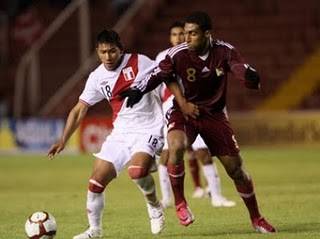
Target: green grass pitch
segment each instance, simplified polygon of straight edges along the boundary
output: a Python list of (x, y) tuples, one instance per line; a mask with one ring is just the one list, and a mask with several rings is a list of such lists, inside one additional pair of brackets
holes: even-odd
[[(254, 180), (260, 208), (264, 216), (278, 228), (279, 232), (274, 235), (263, 235), (255, 233), (251, 227), (246, 209), (235, 191), (233, 185), (219, 163), (219, 170), (222, 181), (224, 194), (238, 203), (235, 208), (213, 208), (208, 199), (194, 199), (190, 197), (192, 189), (188, 172), (186, 179), (186, 194), (196, 219), (193, 225), (186, 228), (179, 225), (172, 208), (166, 210), (166, 227), (162, 234), (157, 236), (151, 235), (145, 205), (142, 196), (136, 187), (128, 178), (127, 171), (123, 171), (121, 175), (106, 188), (106, 205), (103, 221), (105, 238), (120, 239), (134, 238), (138, 239), (149, 238), (185, 238), (198, 239), (202, 238), (231, 239), (275, 238), (284, 239), (313, 239), (320, 238), (320, 147), (304, 146), (280, 147), (242, 147), (242, 153), (246, 168), (250, 173)], [(58, 231), (56, 239), (70, 239), (74, 235), (84, 230), (87, 225), (85, 210), (87, 183), (91, 170), (93, 157), (89, 155), (75, 156), (62, 155), (51, 161), (46, 160), (45, 156), (23, 155), (0, 155), (0, 239), (25, 239), (24, 224), (27, 217), (33, 212), (39, 210), (45, 210), (51, 212), (56, 218), (58, 225)], [(157, 174), (153, 174), (157, 180)]]

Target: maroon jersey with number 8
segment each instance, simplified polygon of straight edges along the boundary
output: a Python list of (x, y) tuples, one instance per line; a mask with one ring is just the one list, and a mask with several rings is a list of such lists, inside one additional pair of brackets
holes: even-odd
[(194, 103), (199, 106), (200, 110), (210, 113), (219, 112), (225, 107), (226, 101), (226, 94), (228, 73), (232, 73), (235, 77), (245, 84), (245, 87), (257, 89), (258, 87), (258, 83), (253, 85), (245, 80), (245, 72), (249, 65), (245, 63), (238, 51), (231, 45), (222, 41), (216, 40), (210, 43), (209, 50), (205, 56), (200, 56), (196, 54), (196, 52), (188, 50), (187, 44), (183, 43), (170, 49), (165, 59), (160, 62), (159, 66), (154, 72), (148, 80), (146, 84), (141, 90), (145, 90), (150, 87), (154, 82), (165, 81), (169, 81), (173, 79), (179, 79), (187, 101)]

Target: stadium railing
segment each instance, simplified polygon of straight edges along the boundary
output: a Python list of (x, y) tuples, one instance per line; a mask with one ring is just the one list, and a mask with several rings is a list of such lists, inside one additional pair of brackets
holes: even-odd
[[(135, 35), (140, 33), (142, 30), (141, 26), (151, 18), (153, 17), (155, 12), (158, 7), (162, 4), (163, 0), (136, 0), (134, 3), (126, 12), (117, 22), (113, 28), (113, 29), (117, 31), (121, 37), (123, 44), (127, 49), (134, 44)], [(76, 87), (77, 83), (85, 78), (90, 70), (94, 68), (97, 64), (96, 52), (93, 52), (86, 60), (77, 70), (60, 88), (46, 103), (40, 110), (39, 113), (41, 116), (45, 116), (50, 115), (50, 112), (54, 111), (55, 107), (72, 91), (72, 89)]]
[[(69, 18), (72, 14), (78, 10), (79, 32), (79, 42), (80, 62), (84, 63), (90, 54), (90, 24), (88, 4), (88, 0), (76, 0), (78, 1), (73, 1), (66, 7), (41, 36), (22, 57), (19, 63), (15, 79), (14, 100), (14, 117), (18, 118), (22, 116), (22, 110), (24, 107), (28, 107), (31, 113), (35, 113), (38, 109), (41, 96), (40, 88), (39, 84), (40, 80), (40, 71), (39, 54), (44, 45), (51, 39), (60, 28)], [(27, 86), (27, 90), (29, 99), (29, 105), (26, 106), (24, 102), (24, 91)], [(28, 85), (26, 84), (27, 80), (28, 76)]]

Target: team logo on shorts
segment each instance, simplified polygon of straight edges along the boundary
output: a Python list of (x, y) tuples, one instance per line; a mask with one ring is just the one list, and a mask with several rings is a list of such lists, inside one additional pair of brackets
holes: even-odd
[(122, 71), (126, 81), (130, 81), (135, 79), (135, 75), (133, 70), (131, 66), (130, 67), (124, 68)]

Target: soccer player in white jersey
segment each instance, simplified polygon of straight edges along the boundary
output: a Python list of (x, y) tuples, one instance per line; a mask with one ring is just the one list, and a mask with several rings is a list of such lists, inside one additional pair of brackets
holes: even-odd
[(101, 63), (89, 76), (85, 88), (79, 98), (78, 102), (70, 112), (61, 139), (49, 149), (48, 155), (50, 159), (63, 150), (68, 140), (86, 114), (89, 107), (103, 100), (107, 100), (113, 111), (113, 130), (102, 145), (100, 152), (95, 154), (94, 168), (89, 181), (87, 196), (87, 211), (89, 228), (84, 232), (72, 238), (77, 239), (98, 238), (102, 237), (102, 214), (105, 202), (104, 195), (105, 188), (113, 179), (117, 177), (121, 170), (128, 164), (128, 173), (131, 178), (138, 186), (145, 198), (150, 219), (152, 233), (157, 234), (161, 232), (164, 226), (164, 217), (163, 210), (156, 196), (154, 181), (149, 171), (154, 159), (155, 153), (163, 147), (163, 118), (160, 97), (155, 91), (149, 93), (133, 108), (126, 107), (126, 100), (119, 96), (119, 93), (133, 85), (144, 77), (152, 68), (154, 62), (144, 55), (124, 53), (120, 38), (114, 30), (104, 30), (98, 34), (96, 49)]
[[(204, 175), (208, 183), (208, 190), (211, 197), (211, 204), (215, 207), (231, 207), (235, 206), (235, 202), (227, 199), (222, 196), (221, 189), (220, 178), (215, 164), (208, 149), (200, 135), (196, 139), (191, 148), (188, 150), (189, 166), (195, 188), (192, 196), (195, 198), (199, 198), (205, 196), (205, 190), (201, 188), (199, 172), (198, 159), (203, 165), (203, 169)], [(165, 208), (170, 206), (172, 202), (171, 197), (171, 187), (166, 165), (168, 161), (169, 155), (167, 140), (165, 140), (165, 145), (161, 154), (158, 167), (160, 186), (162, 197), (161, 203)], [(184, 42), (185, 41), (184, 34), (184, 23), (177, 21), (169, 27), (170, 35), (170, 42), (173, 47)], [(174, 97), (168, 89), (165, 84), (161, 84), (161, 97), (163, 104), (162, 104), (164, 115), (173, 105), (173, 99)], [(159, 53), (156, 58), (156, 62), (159, 63), (165, 58), (169, 49), (167, 49)], [(167, 129), (165, 127), (164, 131), (165, 139), (166, 137)]]

